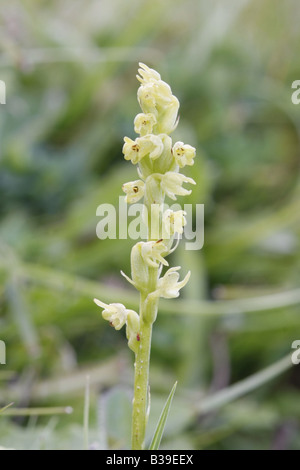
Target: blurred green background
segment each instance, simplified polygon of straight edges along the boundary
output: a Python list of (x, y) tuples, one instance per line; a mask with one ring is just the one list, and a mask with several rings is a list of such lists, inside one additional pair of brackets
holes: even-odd
[[(90, 376), (90, 405), (89, 444), (96, 449), (129, 447), (133, 358), (123, 334), (110, 329), (91, 300), (95, 297), (137, 308), (137, 294), (120, 278), (120, 268), (128, 274), (131, 240), (99, 240), (96, 236), (96, 207), (102, 203), (118, 204), (122, 183), (136, 177), (136, 170), (122, 158), (123, 136), (134, 138), (133, 119), (139, 111), (136, 95), (138, 83), (135, 77), (139, 60), (158, 70), (180, 101), (180, 123), (173, 137), (197, 147), (197, 162), (186, 173), (199, 183), (190, 197), (179, 202), (205, 203), (205, 247), (200, 251), (185, 251), (183, 244), (170, 261), (170, 265), (182, 265), (184, 273), (191, 268), (192, 278), (179, 300), (162, 302), (154, 331), (151, 370), (152, 411), (149, 427), (149, 438), (167, 395), (175, 380), (179, 382), (162, 447), (170, 449), (300, 449), (299, 366), (291, 367), (291, 342), (300, 339), (299, 236), (300, 232), (299, 169), (300, 106), (291, 104), (291, 83), (300, 78), (300, 36), (297, 0), (259, 0), (195, 1), (189, 0), (115, 0), (9, 1), (1, 5), (0, 58), (0, 78), (7, 84), (7, 104), (0, 107), (0, 337), (7, 345), (7, 366), (0, 366), (0, 408), (14, 401), (14, 406), (0, 417), (0, 445), (20, 449), (79, 449), (84, 446), (83, 417), (86, 376)], [(18, 408), (42, 408), (31, 416), (16, 416)], [(262, 376), (253, 375), (253, 388), (246, 378), (262, 370)], [(65, 407), (73, 407), (73, 414), (65, 414)], [(241, 389), (229, 387), (239, 381)]]

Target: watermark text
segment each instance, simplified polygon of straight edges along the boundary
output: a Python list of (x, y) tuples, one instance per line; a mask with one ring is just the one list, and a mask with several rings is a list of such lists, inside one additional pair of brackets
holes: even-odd
[(6, 363), (6, 345), (4, 341), (0, 340), (0, 365), (5, 365)]
[(293, 352), (291, 357), (292, 361), (293, 364), (296, 365), (300, 364), (300, 340), (296, 340), (292, 343), (291, 347), (292, 349), (296, 349), (297, 350)]
[(296, 105), (300, 104), (300, 80), (294, 80), (292, 84), (292, 89), (295, 89), (295, 91), (293, 92), (291, 97), (292, 103)]
[[(171, 220), (163, 219), (163, 215), (167, 210), (175, 212), (179, 212), (183, 209), (185, 217), (185, 224), (183, 234), (176, 233), (176, 237), (185, 239), (185, 250), (201, 250), (204, 244), (204, 204), (186, 204), (182, 207), (178, 204), (173, 204), (169, 206), (166, 204), (152, 204), (149, 210), (143, 203), (137, 203), (129, 205), (125, 202), (125, 197), (120, 195), (118, 211), (113, 204), (102, 204), (97, 207), (96, 215), (101, 218), (97, 225), (96, 230), (97, 237), (102, 240), (107, 239), (121, 239), (142, 240), (147, 240), (149, 233), (151, 233), (151, 239), (170, 239), (173, 233)], [(149, 228), (149, 221), (151, 221), (151, 225)]]
[(0, 104), (6, 104), (6, 85), (4, 81), (2, 80), (0, 80)]

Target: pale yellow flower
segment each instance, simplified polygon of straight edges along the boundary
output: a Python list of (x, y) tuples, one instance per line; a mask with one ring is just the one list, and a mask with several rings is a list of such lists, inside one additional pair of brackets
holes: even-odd
[(182, 234), (185, 226), (187, 222), (185, 217), (186, 213), (186, 212), (182, 210), (176, 211), (172, 211), (170, 208), (163, 213), (162, 221), (163, 227), (163, 235), (164, 237), (168, 236), (169, 237), (174, 235), (175, 233)]
[(124, 143), (122, 151), (126, 160), (131, 160), (133, 164), (134, 164), (138, 163), (141, 159), (142, 158), (140, 148), (138, 144), (134, 141), (128, 137), (124, 137)]
[(141, 242), (141, 255), (144, 260), (149, 266), (154, 268), (158, 267), (161, 262), (164, 265), (168, 266), (168, 262), (164, 259), (163, 254), (168, 254), (168, 251), (162, 240), (157, 241)]
[(134, 131), (142, 136), (149, 134), (151, 134), (153, 130), (153, 128), (157, 123), (157, 121), (155, 115), (151, 113), (139, 113), (136, 117), (134, 121)]
[(105, 320), (109, 321), (110, 325), (114, 327), (116, 330), (120, 330), (125, 324), (127, 319), (128, 311), (123, 304), (118, 303), (106, 304), (97, 299), (94, 299), (95, 304), (104, 309), (102, 315)]
[(126, 193), (125, 202), (129, 204), (138, 202), (144, 195), (145, 189), (145, 183), (141, 180), (137, 180), (130, 182), (126, 183), (122, 186), (122, 190)]
[(179, 278), (179, 274), (177, 271), (181, 269), (181, 267), (173, 267), (167, 271), (163, 277), (158, 280), (158, 288), (157, 292), (158, 292), (160, 297), (167, 298), (165, 299), (175, 298), (179, 296), (179, 292), (187, 283), (191, 274), (190, 270), (185, 277), (181, 282), (178, 282)]
[(196, 184), (194, 180), (182, 174), (174, 172), (168, 172), (161, 176), (161, 187), (165, 192), (171, 199), (176, 200), (176, 195), (183, 196), (191, 194), (192, 191), (186, 189), (182, 187), (183, 183)]
[(196, 152), (195, 148), (189, 145), (179, 141), (174, 144), (172, 151), (175, 158), (176, 162), (180, 168), (182, 168), (187, 165), (188, 165), (192, 166), (194, 164), (194, 160)]
[(162, 154), (164, 147), (163, 143), (160, 137), (155, 135), (150, 134), (133, 140), (127, 137), (123, 138), (125, 142), (123, 148), (123, 152), (125, 160), (131, 160), (133, 164), (137, 163), (143, 158), (147, 155), (154, 160)]

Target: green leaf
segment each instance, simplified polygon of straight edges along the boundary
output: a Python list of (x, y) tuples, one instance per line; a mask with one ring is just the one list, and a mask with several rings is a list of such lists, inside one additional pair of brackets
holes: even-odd
[(176, 381), (166, 402), (162, 412), (159, 419), (151, 444), (150, 445), (149, 450), (158, 450), (160, 445), (165, 426), (170, 409), (177, 385)]

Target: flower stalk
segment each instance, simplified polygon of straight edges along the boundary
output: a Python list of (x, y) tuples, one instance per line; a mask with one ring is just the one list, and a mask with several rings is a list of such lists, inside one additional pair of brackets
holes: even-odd
[(122, 188), (126, 195), (125, 201), (129, 204), (144, 199), (144, 219), (148, 233), (148, 240), (144, 242), (140, 241), (133, 246), (131, 254), (131, 278), (121, 272), (124, 277), (140, 292), (140, 306), (139, 313), (127, 309), (124, 305), (116, 303), (108, 305), (95, 298), (95, 303), (103, 309), (102, 315), (117, 331), (125, 325), (129, 348), (135, 353), (135, 373), (132, 424), (132, 450), (144, 449), (147, 422), (150, 406), (149, 370), (153, 324), (156, 320), (160, 298), (175, 298), (179, 296), (179, 291), (188, 283), (190, 272), (179, 282), (179, 267), (169, 268), (162, 276), (162, 268), (170, 265), (165, 258), (177, 248), (176, 240), (182, 233), (186, 223), (184, 211), (164, 210), (165, 196), (175, 200), (178, 195), (183, 196), (192, 193), (182, 184), (196, 184), (194, 180), (180, 173), (181, 168), (194, 163), (195, 148), (178, 141), (173, 145), (170, 135), (178, 123), (179, 100), (172, 94), (170, 86), (162, 80), (159, 73), (143, 64), (140, 64), (138, 79), (141, 83), (137, 95), (142, 112), (137, 115), (134, 121), (134, 130), (140, 136), (133, 140), (128, 137), (124, 138), (123, 154), (126, 160), (137, 166), (139, 179), (124, 184)]

